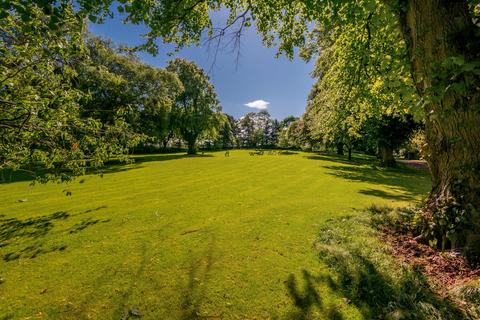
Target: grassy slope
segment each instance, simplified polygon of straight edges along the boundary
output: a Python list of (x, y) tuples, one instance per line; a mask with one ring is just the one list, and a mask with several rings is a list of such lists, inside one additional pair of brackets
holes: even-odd
[[(313, 282), (305, 274), (336, 277), (329, 264), (320, 259), (316, 245), (320, 230), (339, 217), (374, 203), (400, 205), (421, 197), (429, 189), (429, 178), (416, 169), (385, 170), (372, 167), (359, 157), (353, 165), (335, 157), (305, 154), (250, 157), (246, 151), (231, 151), (229, 159), (219, 152), (203, 157), (188, 158), (181, 155), (140, 156), (136, 164), (112, 168), (103, 178), (93, 175), (86, 176), (84, 183), (72, 183), (67, 188), (74, 194), (68, 198), (62, 192), (66, 185), (49, 184), (30, 187), (28, 182), (0, 184), (0, 279), (0, 319), (31, 317), (59, 319), (119, 319), (125, 311), (134, 306), (141, 311), (146, 319), (239, 318), (329, 318), (362, 319), (377, 311), (372, 306), (352, 303), (347, 299), (343, 289), (330, 286), (319, 278)], [(372, 246), (382, 246), (371, 238)]]

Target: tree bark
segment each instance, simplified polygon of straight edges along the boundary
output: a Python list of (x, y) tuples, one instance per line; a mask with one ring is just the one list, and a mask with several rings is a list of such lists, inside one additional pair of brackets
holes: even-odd
[(338, 155), (344, 155), (344, 143), (342, 142), (337, 142), (336, 145), (336, 151)]
[(164, 137), (162, 141), (163, 148), (167, 150), (168, 144), (172, 138), (173, 136), (173, 134), (172, 133), (168, 133), (167, 136)]
[(187, 142), (188, 147), (187, 154), (192, 155), (193, 155), (197, 154), (197, 150), (196, 139), (192, 139), (188, 141)]
[(169, 140), (169, 139), (164, 138), (162, 141), (162, 146), (164, 150), (167, 149), (168, 144)]
[[(431, 231), (443, 248), (462, 248), (464, 253), (472, 260), (478, 260), (480, 255), (480, 103), (479, 76), (467, 71), (461, 72), (462, 64), (455, 64), (450, 67), (444, 63), (448, 58), (457, 57), (467, 62), (479, 61), (480, 39), (474, 33), (479, 33), (470, 16), (467, 1), (425, 0), (405, 0), (400, 3), (405, 6), (398, 11), (402, 33), (406, 42), (411, 66), (412, 75), (421, 96), (425, 102), (427, 150), (426, 158), (432, 175), (432, 188), (424, 215), (429, 220), (436, 224)], [(461, 86), (462, 90), (453, 90), (452, 84)], [(436, 99), (432, 99), (434, 89)], [(438, 88), (443, 89), (439, 94)]]
[(380, 146), (379, 148), (380, 162), (381, 166), (386, 167), (394, 167), (396, 166), (396, 162), (393, 153), (393, 149), (389, 147), (384, 146)]

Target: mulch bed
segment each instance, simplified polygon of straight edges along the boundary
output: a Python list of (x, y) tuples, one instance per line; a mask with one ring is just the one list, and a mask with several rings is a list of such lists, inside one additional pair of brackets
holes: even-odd
[(425, 160), (399, 160), (396, 162), (398, 162), (404, 165), (418, 169), (424, 170), (428, 170), (428, 166)]
[(382, 229), (382, 237), (391, 247), (391, 253), (402, 261), (420, 269), (426, 276), (448, 288), (466, 283), (478, 278), (480, 275), (480, 267), (475, 268), (469, 265), (465, 259), (456, 252), (452, 251), (441, 252), (433, 249), (429, 246), (420, 243), (412, 236), (400, 234), (392, 230)]

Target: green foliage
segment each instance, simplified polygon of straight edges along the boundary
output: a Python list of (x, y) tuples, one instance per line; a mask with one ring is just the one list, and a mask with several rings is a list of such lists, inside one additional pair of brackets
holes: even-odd
[[(427, 88), (424, 93), (421, 103), (423, 108), (430, 110), (429, 105), (433, 103), (439, 103), (447, 96), (460, 96), (465, 94), (468, 92), (474, 92), (478, 90), (477, 85), (480, 81), (480, 60), (476, 60), (466, 61), (464, 56), (459, 55), (448, 57), (438, 64), (433, 67), (433, 85)], [(438, 117), (439, 115), (433, 113), (428, 115), (434, 117)], [(448, 112), (446, 110), (443, 116), (448, 116)]]
[[(304, 117), (311, 131), (312, 138), (318, 141), (340, 143), (352, 146), (353, 141), (365, 136), (365, 127), (381, 127), (385, 119), (396, 119), (407, 112), (415, 113), (413, 107), (416, 103), (416, 95), (410, 77), (405, 47), (393, 15), (383, 3), (379, 3), (368, 11), (358, 11), (356, 19), (343, 21), (341, 25), (329, 28), (320, 24), (312, 33), (312, 41), (306, 48), (306, 57), (319, 54), (313, 74), (318, 79), (310, 94), (307, 109)], [(379, 144), (398, 144), (394, 139), (386, 139), (399, 131), (390, 126), (386, 132), (377, 131), (373, 136), (370, 131), (369, 139), (376, 137)], [(359, 18), (363, 15), (363, 23), (357, 23)]]
[(424, 159), (426, 151), (425, 149), (426, 145), (426, 140), (425, 133), (423, 129), (417, 129), (411, 134), (407, 143), (405, 144), (404, 155), (407, 159)]
[(386, 226), (392, 230), (396, 230), (401, 233), (408, 234), (421, 237), (424, 243), (441, 250), (446, 250), (455, 247), (456, 242), (460, 240), (459, 234), (472, 223), (467, 211), (458, 206), (440, 206), (440, 209), (434, 210), (422, 210), (421, 206), (406, 208), (396, 208), (372, 206), (368, 210), (373, 213), (372, 220), (376, 226), (382, 227)]
[(310, 140), (336, 145), (340, 154), (344, 145), (350, 149), (354, 147), (370, 152), (374, 150), (382, 150), (383, 163), (390, 165), (394, 163), (392, 151), (400, 146), (408, 137), (413, 126), (413, 122), (406, 114), (418, 115), (417, 98), (406, 57), (406, 49), (394, 15), (385, 4), (380, 2), (366, 11), (357, 11), (355, 19), (347, 19), (330, 26), (320, 24), (311, 33), (311, 40), (301, 53), (308, 59), (318, 54), (314, 74), (317, 80), (310, 93), (306, 112), (303, 117), (309, 130)]
[(289, 128), (291, 124), (300, 119), (296, 118), (298, 117), (291, 116), (289, 116), (279, 122), (278, 144), (279, 147), (283, 148), (287, 148), (292, 147), (292, 142), (289, 136)]
[(5, 169), (23, 170), (35, 175), (43, 169), (48, 169), (47, 173), (38, 177), (43, 181), (57, 178), (62, 180), (83, 173), (86, 166), (100, 167), (107, 158), (124, 155), (129, 146), (136, 142), (126, 139), (124, 122), (115, 122), (105, 127), (99, 119), (92, 117), (83, 117), (80, 101), (85, 97), (84, 93), (76, 88), (73, 83), (78, 75), (73, 65), (85, 58), (81, 33), (83, 23), (74, 12), (71, 5), (64, 3), (48, 10), (29, 2), (16, 2), (9, 10), (8, 4), (2, 4), (2, 12), (7, 9), (9, 14), (0, 20), (0, 170)]
[(175, 128), (187, 143), (189, 148), (189, 153), (196, 153), (198, 139), (203, 138), (211, 137), (215, 138), (226, 119), (221, 110), (214, 87), (209, 81), (208, 77), (201, 68), (194, 63), (183, 59), (178, 58), (168, 63), (167, 70), (176, 74), (184, 88), (181, 94), (176, 98), (172, 112), (171, 119)]
[(163, 140), (169, 134), (172, 106), (179, 93), (183, 91), (183, 86), (175, 74), (162, 69), (152, 67), (140, 62), (134, 54), (117, 50), (112, 43), (93, 37), (89, 37), (86, 42), (88, 58), (78, 63), (77, 67), (78, 76), (76, 80), (78, 88), (85, 93), (85, 97), (82, 101), (82, 114), (100, 119), (103, 123), (108, 124), (123, 120), (128, 123), (129, 129), (126, 133), (130, 134), (132, 140), (142, 134), (146, 135), (156, 140)]
[(369, 217), (363, 214), (356, 214), (331, 219), (322, 224), (319, 235), (314, 245), (318, 251), (321, 261), (325, 263), (333, 274), (327, 281), (331, 289), (341, 293), (352, 304), (361, 308), (363, 319), (383, 318), (388, 319), (468, 319), (464, 313), (450, 301), (439, 296), (432, 291), (426, 278), (415, 269), (407, 265), (397, 265), (388, 252), (388, 248), (376, 238), (375, 230), (370, 226)]
[(363, 127), (362, 133), (363, 135), (362, 139), (368, 144), (377, 146), (381, 148), (386, 148), (395, 150), (402, 146), (413, 132), (417, 125), (413, 120), (411, 116), (407, 115), (391, 114), (393, 115), (383, 115), (378, 118), (371, 118), (366, 121)]
[(285, 134), (286, 143), (286, 147), (291, 147), (299, 149), (311, 150), (314, 143), (311, 138), (311, 134), (310, 129), (307, 123), (304, 119), (300, 118), (290, 123), (286, 129)]
[(259, 148), (267, 147), (271, 147), (276, 145), (278, 141), (278, 135), (279, 125), (277, 120), (271, 118), (269, 112), (264, 110), (259, 112), (250, 112), (238, 119), (235, 125), (235, 133), (239, 148), (240, 147), (247, 147), (252, 148), (261, 147)]
[(462, 285), (455, 289), (455, 293), (463, 300), (470, 304), (470, 311), (474, 318), (480, 318), (480, 281), (476, 280), (466, 284)]
[(420, 206), (414, 206), (402, 208), (394, 208), (387, 206), (370, 205), (367, 210), (371, 215), (371, 221), (374, 227), (381, 229), (385, 227), (403, 234), (410, 234), (414, 236), (417, 236), (421, 234), (421, 227), (420, 222), (421, 210)]
[(214, 147), (217, 149), (225, 149), (234, 147), (236, 144), (236, 138), (234, 134), (235, 120), (231, 115), (229, 115), (225, 114), (225, 121), (223, 121), (223, 126), (220, 128), (218, 136), (214, 143)]

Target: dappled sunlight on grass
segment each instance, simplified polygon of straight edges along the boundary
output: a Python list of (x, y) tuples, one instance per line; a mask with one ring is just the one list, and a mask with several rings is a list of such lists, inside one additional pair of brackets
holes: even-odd
[[(16, 318), (30, 317), (42, 313), (43, 317), (56, 319), (103, 318), (120, 318), (130, 310), (138, 310), (147, 318), (192, 319), (196, 318), (321, 319), (363, 318), (363, 305), (344, 302), (345, 295), (329, 286), (325, 279), (339, 277), (320, 256), (316, 244), (319, 231), (329, 220), (375, 203), (382, 205), (403, 205), (412, 200), (418, 200), (429, 190), (429, 180), (425, 172), (402, 168), (390, 170), (374, 167), (370, 163), (373, 159), (357, 155), (352, 163), (341, 157), (302, 153), (286, 155), (279, 154), (250, 156), (248, 151), (233, 150), (227, 158), (223, 152), (206, 153), (195, 157), (180, 154), (135, 156), (135, 163), (124, 165), (113, 163), (105, 168), (103, 177), (90, 174), (68, 184), (49, 184), (30, 186), (28, 181), (11, 182), (0, 185), (3, 202), (0, 209), (0, 276), (4, 281), (0, 285), (0, 315)], [(67, 198), (63, 190), (68, 190), (73, 194)]]

